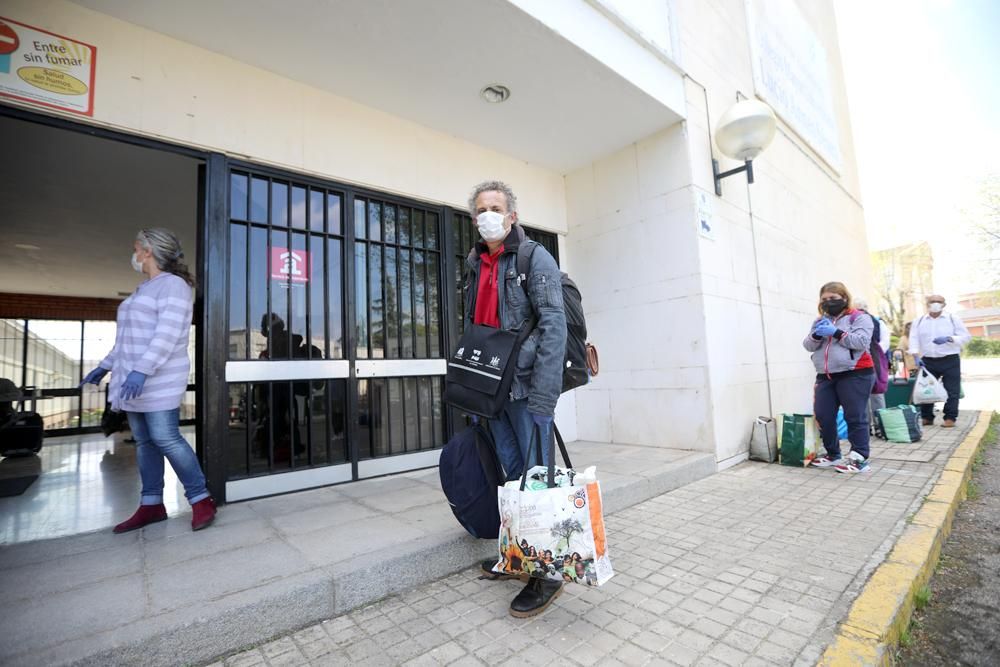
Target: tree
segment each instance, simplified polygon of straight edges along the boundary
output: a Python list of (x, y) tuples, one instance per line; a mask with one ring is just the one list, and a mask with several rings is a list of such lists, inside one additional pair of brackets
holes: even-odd
[[(560, 543), (565, 542), (565, 547), (564, 551), (568, 551), (570, 543), (571, 536), (576, 533), (583, 533), (583, 527), (578, 519), (569, 518), (555, 524), (551, 530), (552, 537), (561, 537)], [(557, 545), (557, 552), (559, 550)]]
[(906, 303), (912, 294), (911, 290), (906, 290), (895, 288), (890, 284), (879, 290), (878, 295), (879, 299), (878, 314), (882, 321), (890, 327), (891, 334), (897, 338), (905, 332), (905, 325), (912, 319), (907, 316)]
[(973, 210), (965, 210), (965, 215), (970, 221), (972, 234), (976, 241), (980, 243), (985, 251), (983, 263), (988, 276), (989, 283), (995, 287), (1000, 287), (1000, 173), (993, 173), (984, 178), (980, 190), (980, 196)]

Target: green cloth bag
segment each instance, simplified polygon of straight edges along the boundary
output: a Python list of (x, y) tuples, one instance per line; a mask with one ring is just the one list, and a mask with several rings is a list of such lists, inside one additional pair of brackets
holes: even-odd
[(810, 414), (782, 414), (781, 418), (780, 461), (781, 465), (800, 467), (807, 466), (817, 456), (818, 436), (818, 430), (814, 416)]
[(922, 440), (922, 428), (918, 409), (911, 405), (906, 405), (880, 409), (876, 413), (876, 435), (891, 442), (902, 443), (912, 443)]

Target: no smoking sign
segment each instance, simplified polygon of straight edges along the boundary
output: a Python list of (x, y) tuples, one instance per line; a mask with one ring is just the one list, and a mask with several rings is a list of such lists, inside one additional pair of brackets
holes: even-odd
[(20, 42), (18, 35), (9, 25), (0, 21), (0, 55), (7, 55), (17, 50)]

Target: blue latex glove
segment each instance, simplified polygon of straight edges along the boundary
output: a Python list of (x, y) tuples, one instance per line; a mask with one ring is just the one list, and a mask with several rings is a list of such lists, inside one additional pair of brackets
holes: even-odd
[(130, 400), (138, 397), (141, 395), (146, 375), (136, 371), (131, 371), (126, 378), (121, 388), (120, 398), (124, 400)]
[(821, 321), (815, 326), (814, 331), (815, 334), (822, 337), (826, 337), (833, 336), (837, 331), (837, 327), (828, 321)]
[(920, 357), (916, 355), (913, 355), (916, 365), (921, 368), (925, 367), (924, 363)]
[(83, 386), (85, 384), (89, 383), (97, 385), (109, 371), (101, 367), (97, 367), (88, 373), (78, 386), (78, 388)]
[(933, 339), (933, 343), (939, 345), (947, 343), (952, 342), (952, 338), (947, 336), (940, 336)]
[(553, 415), (544, 415), (533, 413), (529, 413), (535, 425), (547, 430), (553, 425)]

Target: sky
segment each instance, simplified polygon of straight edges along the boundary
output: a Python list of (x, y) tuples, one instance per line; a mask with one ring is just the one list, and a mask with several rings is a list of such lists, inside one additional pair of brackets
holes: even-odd
[(985, 274), (981, 246), (972, 238), (970, 218), (974, 213), (982, 181), (989, 173), (1000, 174), (1000, 0), (835, 0), (837, 22), (870, 248), (876, 250), (923, 240), (931, 242), (935, 261), (934, 289), (948, 297), (989, 288), (997, 277)]

